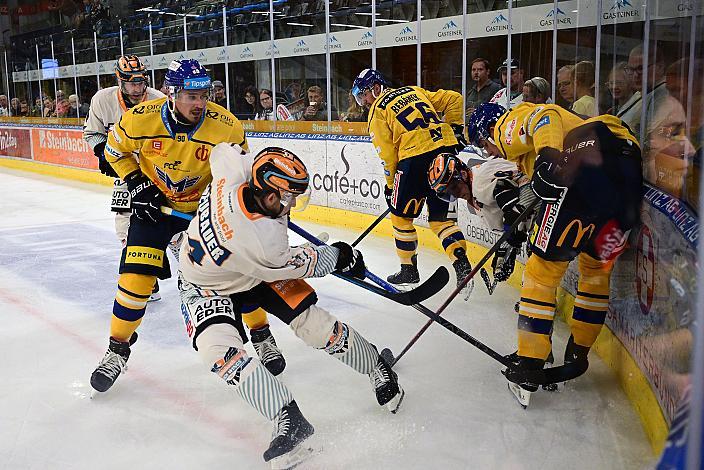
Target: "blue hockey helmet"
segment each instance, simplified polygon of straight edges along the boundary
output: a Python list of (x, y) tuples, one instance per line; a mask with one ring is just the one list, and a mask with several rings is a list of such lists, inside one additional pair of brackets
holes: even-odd
[(493, 139), (492, 130), (498, 120), (507, 110), (502, 106), (496, 103), (483, 103), (475, 108), (467, 123), (467, 128), (468, 142), (473, 146), (481, 147), (481, 140)]
[(351, 92), (358, 104), (362, 106), (361, 94), (368, 90), (371, 90), (375, 84), (379, 83), (383, 89), (388, 84), (381, 73), (374, 69), (363, 69), (354, 80)]
[(165, 78), (165, 85), (171, 89), (172, 93), (182, 90), (209, 90), (212, 86), (210, 77), (206, 69), (196, 59), (183, 59), (172, 61), (167, 70)]

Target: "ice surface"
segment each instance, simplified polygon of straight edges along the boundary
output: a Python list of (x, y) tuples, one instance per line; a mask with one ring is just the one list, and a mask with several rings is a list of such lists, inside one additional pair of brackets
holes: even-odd
[[(261, 456), (268, 444), (272, 427), (201, 363), (185, 335), (174, 278), (161, 283), (162, 301), (149, 305), (127, 371), (110, 391), (90, 400), (89, 376), (106, 349), (120, 251), (109, 209), (110, 189), (1, 170), (0, 189), (4, 209), (0, 221), (0, 372), (0, 469), (266, 469)], [(297, 339), (285, 324), (272, 317), (272, 330), (289, 363), (282, 379), (292, 391), (303, 413), (317, 429), (314, 437), (324, 450), (301, 469), (608, 469), (641, 468), (653, 458), (638, 418), (607, 367), (594, 356), (588, 373), (558, 393), (534, 393), (529, 410), (522, 410), (510, 393), (495, 361), (435, 324), (395, 367), (407, 394), (401, 412), (393, 416), (377, 405), (368, 379)], [(319, 304), (362, 333), (380, 348), (389, 347), (397, 354), (427, 319), (410, 307), (402, 307), (331, 277), (311, 281), (319, 296)], [(504, 355), (515, 350), (515, 305), (517, 291), (502, 284), (491, 297), (479, 282), (469, 302), (455, 299), (444, 316)], [(384, 277), (398, 268), (392, 240), (370, 236), (360, 245), (370, 270)], [(419, 255), (421, 274), (426, 276), (447, 258), (427, 249)], [(357, 233), (300, 222), (310, 232), (329, 231), (332, 240), (355, 240)], [(556, 358), (561, 358), (567, 335), (565, 326), (558, 322), (554, 336)], [(451, 290), (451, 286), (425, 303), (431, 309), (439, 306)]]

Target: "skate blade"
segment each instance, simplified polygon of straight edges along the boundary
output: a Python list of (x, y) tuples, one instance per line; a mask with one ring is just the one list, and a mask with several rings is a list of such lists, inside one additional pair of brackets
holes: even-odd
[(96, 390), (92, 388), (91, 387), (90, 395), (89, 399), (90, 397), (91, 400), (99, 395), (102, 392), (99, 392)]
[(287, 453), (270, 460), (271, 470), (288, 470), (296, 467), (305, 461), (316, 455), (323, 450), (319, 447), (313, 446), (306, 442), (303, 442)]
[(517, 384), (510, 382), (507, 383), (508, 389), (514, 396), (523, 409), (527, 409), (529, 405), (532, 392), (525, 390)]
[(151, 294), (148, 300), (148, 302), (151, 302), (160, 301), (161, 299), (162, 298), (160, 293), (158, 292)]
[(402, 403), (405, 396), (405, 391), (399, 386), (399, 393), (387, 403), (385, 405), (392, 414), (396, 414), (400, 408)]

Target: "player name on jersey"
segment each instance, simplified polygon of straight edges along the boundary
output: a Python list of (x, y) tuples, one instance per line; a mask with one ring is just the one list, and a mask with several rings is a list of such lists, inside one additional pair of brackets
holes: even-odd
[[(231, 255), (230, 251), (221, 246), (215, 234), (211, 220), (211, 205), (210, 196), (211, 186), (208, 186), (201, 198), (199, 202), (199, 232), (209, 254), (215, 263), (219, 266)], [(222, 197), (222, 187), (224, 184), (224, 179), (219, 179), (217, 187), (218, 195)], [(222, 213), (222, 204), (218, 204), (221, 219), (224, 220)], [(231, 235), (228, 238), (231, 238), (232, 231), (225, 232)]]

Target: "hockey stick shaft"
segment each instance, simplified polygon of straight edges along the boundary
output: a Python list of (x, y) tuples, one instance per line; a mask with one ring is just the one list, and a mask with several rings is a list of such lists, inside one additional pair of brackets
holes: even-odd
[(187, 213), (181, 212), (166, 206), (161, 206), (160, 209), (161, 212), (166, 215), (170, 215), (176, 217), (186, 220), (192, 220), (194, 217), (194, 215)]
[[(438, 309), (428, 321), (409, 342), (395, 359), (396, 364), (406, 352), (412, 347), (431, 325), (435, 321), (440, 321), (440, 316), (447, 307), (483, 266), (499, 248), (509, 237), (522, 221), (526, 219), (537, 205), (541, 199), (535, 199), (518, 217), (509, 228), (487, 252), (462, 281), (443, 304)], [(503, 357), (491, 350), (492, 354), (483, 349), (476, 344), (472, 343), (503, 364), (509, 366), (503, 362)]]
[(391, 209), (387, 208), (381, 215), (377, 217), (373, 223), (350, 245), (354, 247), (358, 244), (378, 225), (389, 213)]

